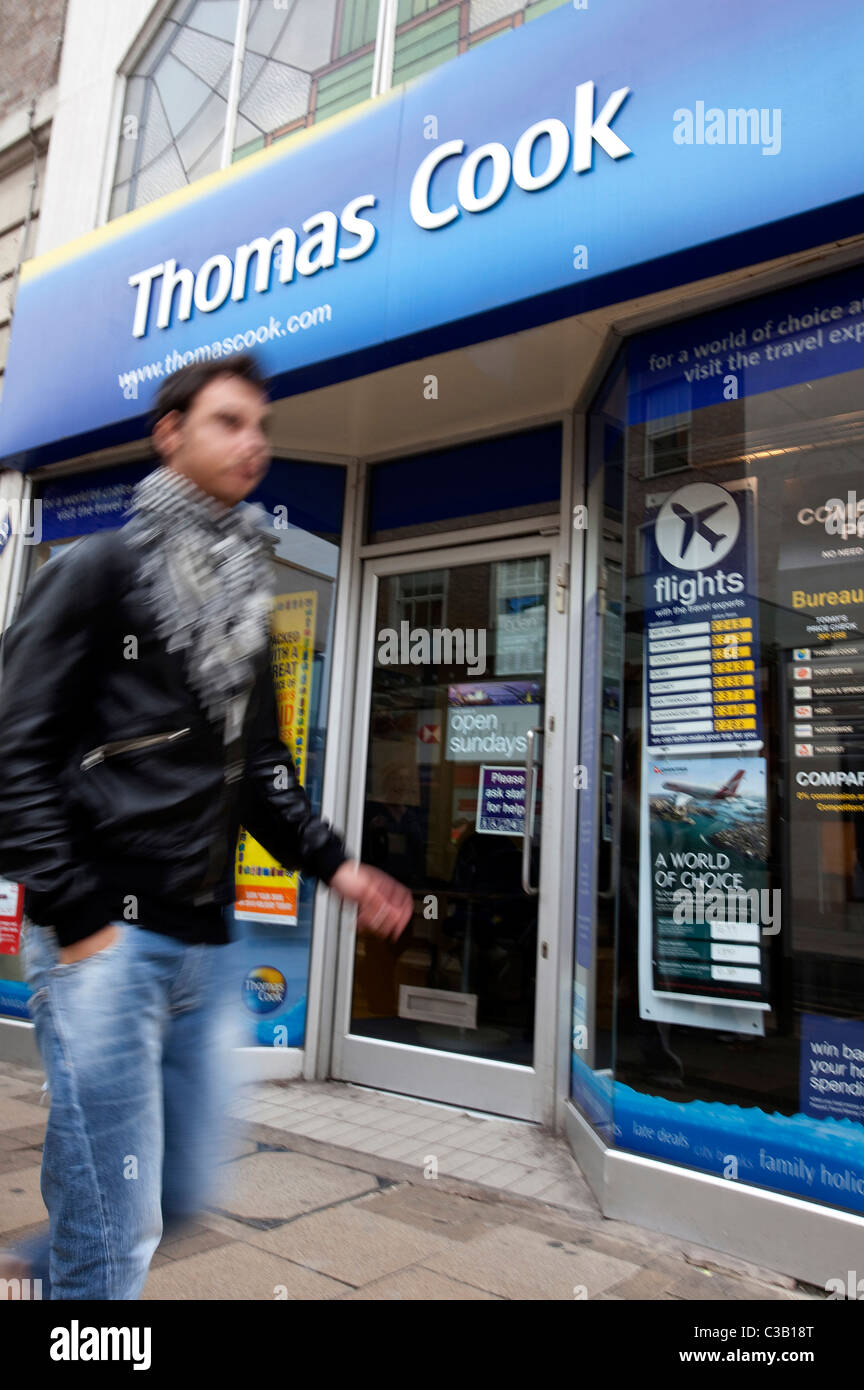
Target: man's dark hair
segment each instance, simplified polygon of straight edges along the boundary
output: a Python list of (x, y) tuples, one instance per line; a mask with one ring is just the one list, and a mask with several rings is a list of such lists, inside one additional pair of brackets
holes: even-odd
[(266, 392), (267, 380), (254, 357), (247, 353), (238, 353), (227, 358), (191, 363), (180, 368), (168, 377), (158, 391), (152, 412), (152, 426), (172, 411), (186, 412), (198, 394), (215, 379), (221, 376), (239, 377)]

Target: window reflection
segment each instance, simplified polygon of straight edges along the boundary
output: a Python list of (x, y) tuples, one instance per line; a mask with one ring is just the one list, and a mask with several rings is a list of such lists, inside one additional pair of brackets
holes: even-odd
[[(864, 457), (863, 370), (838, 370), (820, 377), (802, 365), (763, 375), (795, 352), (756, 355), (749, 371), (719, 381), (712, 400), (677, 380), (670, 350), (716, 337), (712, 320), (693, 319), (630, 341), (588, 421), (589, 498), (601, 523), (587, 541), (582, 758), (595, 772), (593, 795), (584, 794), (580, 817), (593, 834), (580, 842), (580, 857), (597, 848), (596, 883), (579, 859), (572, 1096), (611, 1142), (718, 1173), (733, 1158), (742, 1179), (861, 1210), (864, 1166), (864, 1088), (855, 1069), (864, 1059), (864, 589), (864, 501), (858, 502)], [(847, 280), (836, 277), (754, 306), (720, 311), (742, 334), (747, 323), (788, 322), (787, 340), (813, 353), (841, 348), (842, 336), (793, 326), (798, 303), (839, 306), (835, 318), (857, 312)], [(730, 915), (728, 896), (712, 918), (673, 919), (672, 893), (686, 882), (702, 890), (737, 882), (761, 916)], [(729, 549), (720, 507), (712, 518), (686, 506), (696, 487), (736, 501), (746, 546)], [(672, 586), (657, 594), (659, 518), (678, 498), (680, 555), (666, 568)], [(723, 568), (743, 574), (734, 618), (720, 617), (715, 593)], [(621, 802), (608, 808), (613, 746), (600, 733), (622, 740)], [(616, 895), (603, 892), (611, 880), (609, 818), (620, 820), (620, 865)], [(712, 549), (695, 568), (684, 560), (684, 539)], [(831, 1178), (830, 1156), (843, 1155), (842, 1178)]]

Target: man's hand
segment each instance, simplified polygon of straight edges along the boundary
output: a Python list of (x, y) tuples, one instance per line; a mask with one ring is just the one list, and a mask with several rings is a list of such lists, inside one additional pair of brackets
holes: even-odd
[(345, 861), (330, 880), (329, 886), (346, 899), (358, 905), (357, 929), (365, 929), (381, 937), (398, 939), (413, 914), (413, 899), (409, 890), (386, 873), (357, 861)]
[(113, 944), (119, 938), (119, 927), (109, 924), (98, 931), (66, 947), (59, 947), (58, 957), (60, 964), (67, 964), (84, 959)]

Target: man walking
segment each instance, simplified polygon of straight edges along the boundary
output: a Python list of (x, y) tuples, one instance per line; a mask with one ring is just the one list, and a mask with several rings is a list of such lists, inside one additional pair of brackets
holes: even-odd
[(153, 443), (163, 463), (137, 486), (125, 527), (89, 537), (56, 556), (37, 574), (6, 637), (0, 695), (0, 730), (4, 750), (0, 794), (0, 874), (25, 885), (24, 966), (51, 1102), (42, 1163), (42, 1192), (50, 1216), (50, 1232), (18, 1250), (19, 1274), (43, 1280), (43, 1295), (59, 1299), (138, 1299), (160, 1237), (203, 1208), (212, 1195), (225, 1109), (223, 1009), (230, 936), (225, 917), (234, 896), (234, 849), (241, 823), (286, 868), (317, 876), (358, 908), (357, 925), (383, 937), (398, 937), (412, 915), (410, 892), (383, 872), (349, 859), (341, 837), (312, 810), (280, 735), (270, 663), (271, 550), (257, 509), (237, 506), (261, 482), (269, 465), (265, 384), (252, 357), (240, 356), (184, 367), (166, 380), (156, 401)]

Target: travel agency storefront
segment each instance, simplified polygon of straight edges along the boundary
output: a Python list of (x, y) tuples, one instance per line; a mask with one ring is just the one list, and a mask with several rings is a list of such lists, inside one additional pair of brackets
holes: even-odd
[[(236, 917), (246, 953), (236, 1003), (251, 1066), (259, 1076), (330, 1076), (563, 1129), (606, 1213), (699, 1239), (819, 1283), (853, 1268), (864, 1226), (864, 548), (857, 490), (864, 451), (864, 199), (853, 136), (864, 116), (854, 56), (864, 25), (858, 6), (839, 0), (826, 20), (796, 0), (784, 8), (781, 35), (768, 14), (731, 0), (720, 21), (670, 3), (558, 10), (395, 91), (103, 227), (24, 267), (0, 423), (3, 467), (25, 477), (22, 517), (36, 518), (39, 533), (9, 537), (7, 623), (34, 570), (70, 539), (119, 523), (132, 486), (152, 465), (146, 412), (159, 380), (182, 362), (254, 347), (274, 382), (273, 467), (259, 493), (277, 538), (274, 665), (284, 730), (311, 795), (359, 853), (412, 887), (416, 916), (396, 947), (360, 936), (324, 891), (279, 869), (249, 837), (238, 844)], [(9, 1057), (32, 1045), (15, 941), (15, 894), (8, 891), (0, 974), (0, 1046)]]

